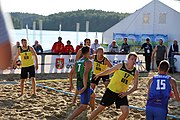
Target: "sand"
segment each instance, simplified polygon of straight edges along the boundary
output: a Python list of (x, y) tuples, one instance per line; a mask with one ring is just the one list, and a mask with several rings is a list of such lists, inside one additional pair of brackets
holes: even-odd
[[(22, 97), (17, 97), (20, 93), (20, 88), (19, 84), (0, 84), (0, 120), (66, 120), (67, 118), (79, 104), (79, 100), (78, 98), (75, 104), (71, 104), (72, 98), (72, 96), (59, 92), (57, 92), (53, 90), (46, 89), (41, 87), (37, 87), (37, 96), (35, 97), (31, 97), (31, 85), (26, 80), (25, 91), (25, 95)], [(127, 98), (129, 98), (129, 105), (131, 106), (135, 106), (140, 108), (144, 108), (146, 103), (147, 89), (147, 82), (149, 78), (148, 77), (144, 77), (139, 79), (139, 89)], [(110, 106), (112, 107), (106, 108), (106, 109), (103, 113), (99, 114), (97, 120), (116, 120), (121, 113), (120, 110), (116, 109), (114, 105)], [(52, 87), (58, 90), (61, 90), (69, 92), (68, 88), (69, 86), (67, 79), (56, 79), (60, 81), (47, 82), (37, 83), (47, 86)], [(129, 120), (145, 120), (145, 112), (134, 109), (130, 109), (130, 113), (128, 119)], [(180, 116), (180, 101), (179, 103), (174, 101), (175, 100), (170, 100), (169, 105), (169, 114)], [(97, 89), (96, 88), (96, 93), (99, 99), (103, 95), (104, 91), (104, 85), (100, 82)], [(87, 111), (83, 112), (77, 119), (78, 120), (87, 120), (90, 115), (91, 111), (88, 107)], [(178, 88), (180, 92), (180, 83), (178, 83)], [(151, 76), (157, 73), (152, 73), (148, 76), (150, 77)], [(173, 76), (180, 78), (179, 74)], [(96, 106), (97, 106), (99, 102), (97, 99), (96, 102)], [(7, 81), (6, 78), (3, 78), (5, 83)], [(19, 80), (13, 80), (13, 82), (15, 81), (19, 83)], [(75, 79), (73, 82), (75, 83)]]

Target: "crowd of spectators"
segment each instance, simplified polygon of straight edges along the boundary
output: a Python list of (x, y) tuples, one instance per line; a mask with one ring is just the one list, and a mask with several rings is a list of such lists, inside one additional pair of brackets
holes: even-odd
[[(144, 42), (139, 50), (144, 49), (144, 51), (143, 55), (145, 56), (146, 70), (149, 72), (151, 68), (150, 68), (152, 60), (154, 59), (154, 55), (156, 54), (156, 64), (158, 68), (160, 62), (165, 59), (168, 59), (170, 63), (171, 65), (173, 61), (172, 51), (173, 52), (179, 52), (179, 49), (177, 40), (174, 40), (172, 45), (170, 46), (168, 54), (167, 53), (167, 47), (163, 44), (163, 40), (161, 39), (159, 39), (159, 44), (154, 47), (154, 49), (150, 42), (150, 40), (151, 39), (147, 38), (145, 44)], [(96, 53), (97, 48), (101, 46), (100, 45), (98, 42), (98, 39), (95, 39), (94, 42), (92, 45), (90, 39), (85, 39), (83, 44), (83, 42), (80, 42), (76, 47), (76, 49), (75, 50), (72, 44), (71, 46), (71, 41), (69, 40), (67, 40), (67, 44), (65, 46), (64, 43), (62, 41), (62, 37), (58, 37), (58, 41), (53, 44), (51, 51), (52, 53), (65, 54), (74, 54), (78, 53), (79, 49), (80, 49), (84, 46), (83, 45), (89, 45), (91, 48), (92, 53)], [(130, 45), (128, 44), (128, 40), (127, 38), (123, 38), (124, 42), (122, 44), (120, 49), (118, 45), (117, 46), (116, 40), (112, 40), (111, 44), (108, 45), (108, 52), (111, 53), (124, 53), (128, 54), (130, 51)], [(43, 53), (43, 49), (42, 47), (36, 39), (35, 42), (33, 46), (32, 46), (36, 52), (37, 53)], [(18, 47), (19, 49), (20, 44), (18, 41), (14, 47), (13, 46), (13, 51), (17, 51)], [(135, 52), (140, 52), (138, 51), (137, 51)], [(15, 56), (15, 54), (12, 55)]]

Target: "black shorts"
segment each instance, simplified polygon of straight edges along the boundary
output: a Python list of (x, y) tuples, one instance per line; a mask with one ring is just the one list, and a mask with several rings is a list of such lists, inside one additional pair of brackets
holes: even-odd
[(27, 79), (28, 77), (28, 72), (29, 74), (29, 78), (34, 77), (35, 77), (35, 69), (34, 65), (32, 66), (26, 67), (22, 67), (21, 70), (21, 79)]
[(116, 107), (116, 108), (120, 108), (120, 106), (129, 106), (127, 96), (126, 96), (122, 98), (121, 99), (118, 95), (120, 94), (111, 91), (109, 88), (107, 88), (104, 95), (103, 96), (101, 101), (100, 104), (104, 106), (109, 106), (113, 104), (115, 101)]
[(95, 74), (92, 75), (91, 83), (93, 83), (97, 85), (98, 85), (99, 82), (102, 77), (103, 82), (108, 81), (109, 81), (109, 75), (107, 75), (99, 77), (95, 80), (94, 78)]

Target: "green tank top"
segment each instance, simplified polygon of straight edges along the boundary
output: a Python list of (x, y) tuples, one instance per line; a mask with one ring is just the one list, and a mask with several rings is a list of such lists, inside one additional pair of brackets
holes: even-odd
[[(81, 58), (83, 59), (78, 60), (75, 65), (76, 70), (77, 82), (77, 87), (79, 88), (83, 88), (84, 84), (83, 86), (83, 77), (84, 71), (85, 61), (89, 59), (85, 58)], [(92, 76), (92, 69), (91, 69), (88, 74), (87, 88), (90, 88), (90, 80)]]

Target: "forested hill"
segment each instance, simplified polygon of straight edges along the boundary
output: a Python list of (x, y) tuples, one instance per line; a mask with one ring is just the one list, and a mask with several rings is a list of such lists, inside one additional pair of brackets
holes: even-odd
[(33, 23), (33, 21), (36, 21), (36, 29), (39, 29), (38, 21), (41, 20), (43, 20), (43, 29), (46, 30), (59, 30), (59, 24), (61, 24), (61, 27), (62, 31), (76, 31), (76, 23), (80, 23), (80, 31), (85, 31), (86, 29), (86, 21), (89, 21), (89, 31), (92, 32), (102, 32), (106, 30), (123, 19), (129, 15), (131, 14), (127, 13), (123, 13), (111, 12), (107, 12), (100, 10), (80, 10), (76, 11), (66, 12), (61, 12), (54, 14), (52, 14), (48, 16), (44, 16), (36, 14), (22, 13), (17, 12), (15, 13), (11, 13), (12, 18), (15, 30), (16, 29), (20, 29), (25, 28), (25, 25), (28, 24), (29, 29), (32, 29)]

